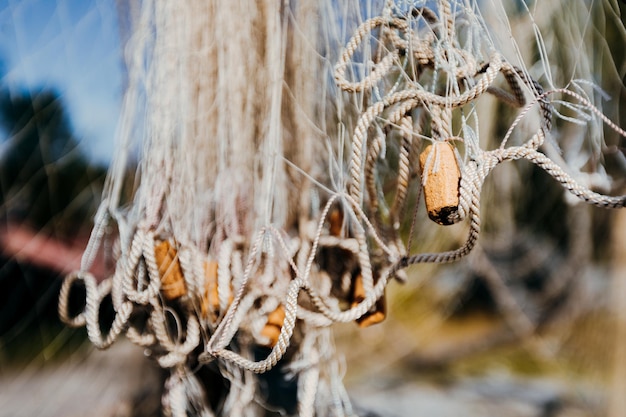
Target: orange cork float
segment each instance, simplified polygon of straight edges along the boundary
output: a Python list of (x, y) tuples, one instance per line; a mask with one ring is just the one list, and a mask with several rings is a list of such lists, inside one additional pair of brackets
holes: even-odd
[[(221, 310), (218, 286), (218, 262), (214, 260), (211, 260), (204, 263), (204, 270), (205, 276), (204, 291), (201, 304), (201, 313), (203, 318), (208, 318), (213, 322), (217, 321), (217, 320), (223, 312)], [(233, 300), (232, 287), (230, 287), (228, 302), (229, 306)]]
[(180, 264), (177, 258), (177, 253), (176, 249), (172, 247), (168, 241), (161, 241), (155, 245), (155, 257), (158, 267), (159, 273), (161, 280), (161, 291), (164, 297), (168, 300), (174, 300), (186, 294), (186, 285)]
[(336, 206), (330, 211), (328, 218), (329, 224), (329, 233), (331, 236), (340, 237), (343, 224), (343, 213), (340, 207)]
[(273, 347), (277, 344), (285, 318), (285, 311), (283, 306), (279, 305), (275, 310), (268, 315), (268, 319), (266, 324), (261, 331), (261, 335), (269, 339), (268, 347)]
[(215, 320), (219, 315), (219, 309), (218, 278), (218, 263), (215, 261), (209, 261), (204, 263), (205, 281), (204, 292), (201, 305), (201, 312), (203, 317), (210, 317)]
[[(385, 294), (377, 301), (372, 310), (366, 312), (363, 316), (356, 320), (358, 326), (364, 328), (382, 322), (386, 316), (386, 309)], [(353, 283), (352, 306), (353, 308), (367, 298), (365, 292), (363, 285), (362, 275), (359, 272), (354, 279)]]
[(438, 224), (447, 225), (454, 224), (449, 218), (457, 212), (459, 203), (459, 184), (461, 175), (453, 147), (449, 142), (444, 142), (438, 141), (426, 147), (419, 157), (422, 174), (425, 179), (423, 186), (426, 207), (429, 217)]

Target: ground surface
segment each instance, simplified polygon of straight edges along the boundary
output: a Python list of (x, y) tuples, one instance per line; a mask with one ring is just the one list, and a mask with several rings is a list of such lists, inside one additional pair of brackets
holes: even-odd
[[(600, 390), (587, 386), (574, 386), (564, 381), (542, 377), (521, 377), (502, 370), (478, 376), (463, 376), (459, 378), (399, 375), (397, 371), (379, 372), (347, 381), (349, 392), (356, 410), (361, 417), (392, 417), (415, 416), (442, 417), (570, 417), (603, 416), (604, 395)], [(147, 416), (157, 415), (161, 380), (158, 370), (143, 355), (142, 350), (126, 341), (120, 341), (107, 351), (91, 350), (73, 355), (65, 360), (40, 366), (33, 365), (3, 373), (0, 377), (0, 417), (62, 416), (67, 417), (91, 416), (98, 417)]]
[(127, 342), (115, 343), (110, 350), (102, 351), (90, 350), (86, 352), (73, 354), (70, 358), (56, 363), (48, 363), (11, 370), (0, 375), (0, 417), (51, 417), (55, 416), (72, 417), (114, 417), (149, 415), (156, 415), (153, 406), (145, 401), (158, 396), (158, 372), (143, 355), (141, 349)]

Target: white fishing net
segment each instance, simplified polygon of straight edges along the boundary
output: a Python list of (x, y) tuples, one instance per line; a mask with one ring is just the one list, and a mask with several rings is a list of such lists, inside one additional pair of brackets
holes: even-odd
[[(542, 13), (515, 2), (527, 23), (523, 51), (517, 48), (508, 17), (517, 13), (497, 1), (293, 2), (280, 3), (146, 0), (132, 14), (126, 53), (128, 80), (116, 150), (90, 240), (79, 269), (64, 280), (59, 303), (60, 316), (71, 326), (86, 326), (91, 343), (100, 348), (108, 348), (122, 334), (145, 349), (169, 374), (162, 403), (168, 415), (260, 415), (275, 408), (264, 389), (268, 381), (254, 375), (276, 370), (296, 387), (293, 407), (282, 405), (284, 412), (301, 416), (354, 414), (342, 384), (341, 363), (333, 347), (332, 324), (355, 321), (366, 327), (385, 318), (385, 290), (392, 278), (404, 282), (410, 264), (455, 262), (471, 252), (480, 236), (482, 184), (497, 165), (523, 159), (541, 167), (576, 198), (601, 207), (624, 207), (626, 197), (592, 191), (593, 181), (581, 181), (576, 169), (600, 158), (603, 126), (622, 136), (626, 134), (602, 112), (598, 100), (604, 94), (592, 84), (593, 66), (573, 54), (568, 68), (552, 67), (545, 48), (553, 39), (542, 38), (531, 17)], [(433, 253), (419, 253), (414, 237), (421, 221), (416, 208), (422, 195), (430, 218), (443, 226), (465, 221), (468, 235), (458, 249)], [(560, 132), (568, 123), (581, 128), (569, 151), (587, 159), (569, 166), (559, 155)], [(222, 377), (227, 388), (216, 401), (208, 401), (207, 392), (217, 388), (204, 385), (194, 372), (203, 366)], [(95, 277), (90, 270), (95, 258), (109, 247), (117, 260), (107, 276)], [(68, 297), (79, 285), (87, 290), (84, 310), (69, 312)], [(498, 129), (488, 127), (496, 105), (510, 106), (509, 117)], [(100, 308), (110, 301), (116, 314), (112, 323), (101, 323)], [(583, 29), (568, 39), (585, 46)], [(532, 68), (524, 64), (534, 52), (540, 57)], [(612, 184), (607, 174), (596, 170), (605, 184)], [(573, 11), (568, 19), (587, 15)]]

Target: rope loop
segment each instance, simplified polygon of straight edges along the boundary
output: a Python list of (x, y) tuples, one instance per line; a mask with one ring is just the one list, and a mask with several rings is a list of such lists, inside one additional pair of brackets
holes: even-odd
[(122, 282), (125, 297), (129, 300), (140, 305), (147, 305), (158, 296), (161, 285), (160, 275), (154, 252), (154, 232), (138, 228), (133, 237), (128, 256), (122, 260), (124, 264), (120, 271), (122, 276), (118, 278)]
[(72, 289), (75, 283), (80, 282), (84, 284), (86, 292), (98, 292), (95, 278), (89, 272), (79, 271), (73, 271), (65, 277), (61, 286), (59, 298), (58, 311), (60, 319), (66, 324), (72, 327), (80, 327), (86, 325), (86, 305), (81, 312), (74, 316), (71, 315), (69, 311), (69, 300)]
[[(173, 206), (198, 201), (174, 198), (168, 181), (155, 181), (158, 192), (143, 184), (137, 201), (157, 199), (128, 215), (111, 211), (111, 202), (102, 205), (79, 272), (70, 273), (62, 282), (58, 309), (60, 318), (70, 326), (86, 326), (89, 339), (98, 349), (108, 348), (123, 331), (132, 342), (145, 347), (161, 367), (170, 369), (168, 403), (173, 414), (185, 413), (191, 403), (184, 395), (195, 383), (187, 368), (200, 348), (199, 363), (217, 361), (221, 371), (242, 374), (267, 372), (284, 357), (293, 340), (311, 329), (320, 333), (333, 323), (357, 321), (379, 312), (390, 278), (399, 278), (411, 264), (456, 262), (469, 254), (475, 247), (481, 233), (481, 191), (490, 172), (501, 163), (525, 159), (543, 169), (571, 193), (587, 203), (610, 208), (625, 207), (626, 196), (604, 196), (580, 184), (541, 151), (552, 126), (553, 108), (547, 91), (526, 72), (512, 64), (493, 49), (473, 46), (475, 33), (464, 33), (448, 0), (429, 1), (437, 7), (410, 8), (405, 14), (389, 0), (382, 15), (368, 19), (358, 26), (343, 49), (333, 72), (339, 90), (357, 96), (349, 105), (362, 106), (362, 112), (344, 125), (354, 126), (346, 162), (342, 147), (337, 154), (337, 172), (347, 163), (347, 178), (335, 181), (334, 170), (329, 174), (335, 190), (328, 189), (328, 196), (304, 192), (298, 206), (297, 234), (274, 226), (269, 220), (291, 222), (292, 214), (267, 216), (266, 223), (250, 222), (240, 213), (256, 207), (257, 184), (252, 185), (250, 199), (233, 196), (233, 218), (225, 214), (232, 206), (212, 207), (198, 217), (171, 211)], [(422, 194), (430, 218), (443, 225), (465, 222), (469, 227), (465, 241), (457, 249), (432, 253), (412, 253), (411, 244)], [(480, 144), (477, 100), (488, 94), (518, 109), (518, 115), (496, 149), (486, 150)], [(114, 275), (100, 283), (87, 270), (93, 264), (110, 219), (118, 221), (121, 246)], [(512, 131), (532, 109), (538, 115), (538, 128), (509, 145)], [(79, 285), (85, 285), (85, 306), (77, 315), (69, 312), (69, 298)], [(268, 181), (267, 196), (278, 199), (272, 187), (284, 181), (277, 164), (262, 175)], [(209, 229), (182, 237), (180, 218), (199, 221)], [(445, 203), (430, 209), (429, 184), (436, 190), (446, 187)], [(408, 204), (416, 200), (408, 240), (401, 232)], [(177, 159), (165, 154), (159, 160), (167, 172), (178, 172)], [(272, 347), (265, 359), (251, 360), (254, 346)], [(103, 323), (101, 316), (110, 296), (114, 314), (111, 323)], [(579, 99), (590, 115), (601, 112), (574, 92), (560, 91)], [(626, 136), (625, 132), (601, 115), (597, 115), (611, 128)], [(264, 325), (274, 326), (270, 337), (263, 333)], [(267, 214), (279, 206), (269, 199)], [(222, 204), (220, 192), (208, 197)], [(333, 209), (338, 209), (339, 219), (332, 220)], [(444, 169), (450, 174), (435, 181)], [(192, 177), (182, 176), (180, 185)], [(316, 345), (307, 351), (318, 353)]]

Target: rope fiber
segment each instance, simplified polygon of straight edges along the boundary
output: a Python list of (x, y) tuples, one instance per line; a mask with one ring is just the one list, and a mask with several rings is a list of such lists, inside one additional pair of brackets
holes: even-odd
[[(298, 375), (298, 415), (351, 415), (352, 409), (343, 388), (329, 331), (332, 323), (357, 321), (377, 310), (391, 278), (406, 279), (406, 268), (415, 264), (456, 262), (473, 251), (481, 231), (481, 191), (489, 174), (500, 164), (524, 159), (544, 170), (565, 189), (584, 202), (606, 208), (624, 208), (626, 196), (606, 196), (590, 190), (542, 151), (553, 127), (553, 94), (568, 96), (620, 135), (626, 135), (585, 97), (569, 90), (545, 90), (524, 68), (510, 63), (489, 41), (482, 18), (463, 1), (414, 2), (387, 2), (380, 14), (363, 20), (335, 57), (331, 51), (344, 37), (315, 26), (325, 10), (308, 2), (286, 2), (284, 7), (257, 2), (190, 2), (186, 8), (165, 0), (144, 0), (128, 48), (129, 87), (122, 125), (122, 142), (80, 271), (67, 275), (60, 291), (59, 315), (70, 327), (86, 326), (90, 342), (104, 350), (122, 335), (143, 348), (169, 373), (163, 399), (165, 415), (257, 415), (263, 404), (254, 374), (267, 372), (289, 358), (292, 371)], [(411, 207), (415, 194), (427, 200), (441, 198), (429, 189), (449, 164), (458, 167), (459, 177), (452, 176), (454, 202), (435, 220), (442, 224), (469, 223), (466, 241), (455, 250), (432, 253), (412, 253), (417, 208)], [(497, 148), (486, 151), (477, 134), (479, 101), (487, 96), (513, 107), (518, 115)], [(214, 362), (232, 388), (218, 410), (210, 408), (203, 385), (190, 369)], [(142, 137), (138, 181), (129, 207), (121, 205), (124, 175), (118, 165), (129, 158), (136, 136)], [(107, 236), (117, 236), (117, 262), (109, 277), (94, 277), (89, 271)], [(86, 291), (85, 307), (75, 315), (70, 312), (70, 295), (81, 285)], [(101, 303), (110, 296), (116, 316), (110, 324), (101, 323)], [(322, 49), (335, 60), (333, 85), (326, 85), (330, 66), (320, 58)], [(452, 150), (450, 161), (434, 146), (424, 151), (428, 144), (447, 144)], [(341, 123), (335, 132), (323, 115), (334, 112)], [(363, 297), (353, 293), (357, 277), (362, 283)], [(411, 222), (408, 240), (401, 229)], [(326, 39), (326, 45), (314, 45), (315, 39)], [(260, 346), (269, 354), (259, 360)], [(236, 21), (238, 30), (228, 28)]]

